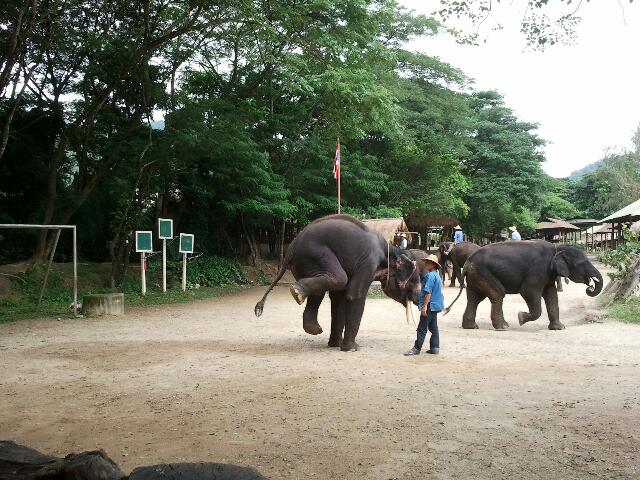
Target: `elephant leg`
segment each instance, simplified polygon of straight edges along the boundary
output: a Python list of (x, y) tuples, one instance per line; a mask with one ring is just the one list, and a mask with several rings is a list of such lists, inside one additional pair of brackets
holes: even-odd
[(541, 316), (542, 312), (541, 303), (541, 292), (537, 291), (522, 291), (521, 295), (527, 304), (529, 312), (524, 312), (520, 311), (518, 314), (518, 321), (521, 326), (528, 322), (537, 320)]
[(370, 266), (370, 268), (363, 268), (357, 272), (357, 274), (350, 279), (345, 292), (345, 323), (344, 338), (341, 345), (341, 351), (353, 351), (358, 349), (358, 345), (355, 341), (359, 328), (364, 309), (367, 293), (371, 283), (371, 279), (375, 271), (375, 266)]
[(504, 295), (498, 297), (490, 298), (491, 304), (491, 319), (494, 329), (499, 330), (505, 330), (509, 328), (509, 324), (505, 321), (503, 311), (503, 307)]
[(346, 308), (345, 291), (334, 291), (329, 293), (331, 304), (331, 332), (328, 344), (329, 347), (340, 347), (343, 339), (343, 332), (345, 328)]
[(344, 338), (340, 347), (342, 351), (356, 351), (359, 347), (355, 341), (359, 328), (365, 305), (366, 295), (359, 298), (355, 298), (351, 299), (347, 298), (345, 302), (345, 311), (346, 317), (344, 334)]
[(459, 268), (456, 263), (453, 263), (452, 270), (452, 274), (450, 277), (451, 282), (450, 283), (450, 287), (455, 287), (456, 279), (459, 279), (461, 273)]
[(557, 291), (559, 292), (563, 292), (562, 279), (562, 277), (558, 276), (556, 279)]
[(347, 275), (333, 252), (327, 248), (320, 251), (313, 261), (305, 265), (305, 270), (313, 272), (313, 275), (306, 277), (302, 275), (300, 277), (296, 276), (296, 282), (290, 286), (290, 291), (297, 303), (301, 305), (310, 296), (324, 295), (325, 292), (333, 290), (341, 290), (347, 285), (348, 279)]
[(479, 328), (475, 320), (478, 304), (484, 300), (486, 296), (479, 292), (470, 288), (467, 288), (467, 305), (463, 317), (462, 328), (467, 329), (477, 329)]
[(566, 327), (559, 321), (559, 311), (558, 296), (556, 286), (554, 282), (550, 282), (543, 292), (543, 296), (545, 303), (549, 319), (549, 324), (548, 328), (551, 330), (561, 330)]
[(303, 328), (306, 333), (313, 335), (321, 334), (323, 330), (319, 324), (317, 319), (319, 307), (323, 300), (325, 295), (324, 292), (320, 295), (315, 295), (309, 296), (303, 313)]

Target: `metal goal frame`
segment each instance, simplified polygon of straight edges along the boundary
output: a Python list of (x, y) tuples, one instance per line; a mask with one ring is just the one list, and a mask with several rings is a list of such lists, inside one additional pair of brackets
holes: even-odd
[(56, 234), (53, 247), (48, 261), (47, 268), (41, 289), (38, 301), (38, 306), (40, 305), (47, 282), (50, 270), (56, 250), (59, 238), (62, 230), (72, 230), (73, 242), (73, 312), (76, 316), (78, 306), (77, 301), (78, 293), (77, 270), (77, 229), (76, 225), (51, 225), (29, 224), (0, 224), (0, 229), (27, 229), (50, 230), (56, 230)]

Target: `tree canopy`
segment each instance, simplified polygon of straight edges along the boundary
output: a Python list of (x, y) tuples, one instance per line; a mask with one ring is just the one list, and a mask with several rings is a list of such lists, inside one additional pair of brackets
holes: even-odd
[[(332, 177), (332, 160), (338, 136), (342, 146), (343, 210), (358, 216), (447, 215), (464, 220), (471, 234), (494, 235), (513, 223), (531, 229), (542, 213), (557, 216), (589, 211), (588, 195), (595, 190), (604, 195), (632, 169), (631, 161), (611, 158), (605, 173), (590, 175), (571, 186), (552, 182), (541, 170), (543, 141), (536, 133), (536, 125), (519, 119), (497, 91), (477, 92), (468, 76), (442, 59), (407, 50), (407, 42), (417, 36), (434, 35), (440, 26), (431, 18), (411, 14), (391, 0), (253, 0), (237, 2), (153, 0), (118, 2), (75, 0), (9, 0), (0, 7), (0, 129), (0, 222), (76, 223), (81, 231), (80, 253), (84, 258), (113, 261), (115, 283), (131, 255), (133, 230), (153, 227), (156, 217), (172, 216), (178, 231), (195, 232), (201, 250), (223, 255), (259, 255), (259, 243), (282, 237), (287, 224), (300, 226), (336, 209), (336, 184)], [(3, 260), (45, 257), (51, 242), (45, 233), (36, 239), (24, 233), (2, 243)]]

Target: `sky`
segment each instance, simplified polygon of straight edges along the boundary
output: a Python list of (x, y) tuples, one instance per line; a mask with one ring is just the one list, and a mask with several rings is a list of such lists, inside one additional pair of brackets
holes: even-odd
[[(483, 40), (478, 46), (458, 45), (446, 32), (435, 37), (415, 39), (408, 47), (437, 57), (459, 68), (475, 80), (475, 90), (494, 89), (504, 95), (506, 104), (522, 120), (539, 124), (538, 134), (547, 141), (545, 171), (552, 176), (561, 177), (600, 159), (607, 153), (631, 148), (631, 137), (640, 123), (640, 1), (629, 4), (627, 0), (599, 0), (583, 3), (578, 13), (582, 20), (578, 26), (576, 44), (550, 46), (543, 53), (527, 50), (525, 39), (519, 30), (523, 12), (516, 0), (502, 3), (480, 30)], [(437, 8), (438, 0), (399, 0), (400, 4), (418, 13), (429, 14)], [(504, 30), (492, 32), (492, 22), (502, 24)]]

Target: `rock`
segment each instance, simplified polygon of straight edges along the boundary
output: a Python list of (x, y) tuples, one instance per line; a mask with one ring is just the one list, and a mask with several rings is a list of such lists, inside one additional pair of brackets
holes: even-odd
[(83, 297), (81, 314), (86, 315), (94, 315), (98, 316), (103, 315), (120, 315), (124, 313), (124, 293), (111, 293), (109, 294), (94, 294), (86, 295)]
[(132, 471), (128, 480), (266, 480), (266, 478), (252, 468), (216, 463), (177, 463), (173, 464), (162, 464), (137, 468)]
[(120, 480), (126, 477), (116, 464), (101, 450), (68, 455), (63, 459), (45, 455), (33, 449), (15, 443), (11, 441), (0, 441), (0, 479), (5, 480), (43, 480), (47, 479), (64, 480)]

